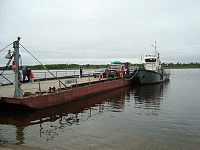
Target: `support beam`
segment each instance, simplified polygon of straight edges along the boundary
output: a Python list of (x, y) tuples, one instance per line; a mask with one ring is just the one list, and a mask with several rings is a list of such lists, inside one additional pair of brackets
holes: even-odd
[(23, 96), (22, 91), (19, 84), (20, 79), (19, 68), (19, 42), (20, 38), (18, 38), (18, 40), (13, 42), (14, 54), (14, 60), (16, 64), (15, 79), (15, 88), (14, 97), (17, 98), (22, 98)]

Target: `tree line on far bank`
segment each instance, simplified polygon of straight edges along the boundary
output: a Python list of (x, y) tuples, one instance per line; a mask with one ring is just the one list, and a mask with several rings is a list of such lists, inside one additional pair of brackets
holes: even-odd
[[(75, 64), (48, 64), (44, 66), (50, 70), (58, 70), (63, 69), (61, 70), (70, 69), (68, 70), (73, 69), (80, 69), (80, 67), (83, 69), (93, 69), (106, 68), (110, 65), (109, 64), (105, 65), (97, 65), (87, 64), (83, 65)], [(25, 64), (26, 68), (31, 68), (31, 70), (45, 70), (43, 66), (41, 65), (26, 65)], [(12, 65), (10, 65), (5, 69), (5, 67), (0, 67), (0, 70), (4, 70), (4, 69), (7, 70), (12, 70)], [(19, 66), (20, 70), (21, 69), (25, 66)]]
[[(86, 65), (72, 64), (48, 64), (44, 66), (50, 70), (54, 70), (53, 69), (57, 70), (62, 69), (62, 70), (69, 69), (80, 69), (80, 67), (83, 69), (95, 69), (104, 68), (108, 68), (109, 64), (101, 65), (85, 64)], [(162, 66), (165, 68), (173, 69), (190, 68), (200, 68), (200, 63), (171, 63), (167, 64), (167, 65), (163, 63)], [(27, 68), (31, 68), (33, 70), (44, 70), (44, 67), (41, 65), (26, 65)], [(0, 70), (12, 70), (12, 66), (11, 65), (5, 68), (6, 67), (0, 67)], [(132, 66), (137, 66), (142, 67), (142, 64), (129, 64)], [(22, 67), (24, 66), (20, 66), (20, 69), (24, 68)]]
[(181, 63), (177, 62), (179, 63), (170, 63), (166, 65), (167, 64), (162, 64), (163, 66), (163, 68), (176, 69), (192, 68), (200, 68), (200, 63)]

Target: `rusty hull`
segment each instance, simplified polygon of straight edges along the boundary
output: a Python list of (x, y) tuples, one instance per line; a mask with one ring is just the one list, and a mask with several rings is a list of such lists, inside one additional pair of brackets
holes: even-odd
[(55, 93), (49, 93), (47, 94), (34, 96), (21, 98), (22, 99), (16, 98), (14, 98), (2, 97), (2, 102), (5, 103), (33, 109), (40, 109), (54, 106), (62, 104), (75, 100), (83, 98), (96, 94), (104, 92), (131, 84), (131, 81), (129, 80), (118, 79), (118, 80), (107, 81), (105, 82), (88, 85), (82, 86), (84, 87), (79, 87), (61, 91), (59, 93), (59, 91)]

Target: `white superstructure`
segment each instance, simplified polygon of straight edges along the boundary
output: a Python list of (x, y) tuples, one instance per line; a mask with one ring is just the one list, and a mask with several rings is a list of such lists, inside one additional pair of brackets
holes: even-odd
[(150, 70), (153, 71), (158, 72), (159, 69), (161, 69), (161, 62), (159, 57), (159, 53), (156, 54), (158, 55), (146, 55), (146, 57), (144, 59), (145, 63), (144, 61), (144, 67), (146, 70)]

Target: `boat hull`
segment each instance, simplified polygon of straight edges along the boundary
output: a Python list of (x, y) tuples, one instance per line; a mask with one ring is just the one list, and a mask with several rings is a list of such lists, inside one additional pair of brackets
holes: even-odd
[(131, 84), (131, 81), (129, 80), (117, 79), (119, 80), (116, 80), (101, 82), (94, 84), (86, 85), (82, 87), (73, 88), (68, 90), (59, 91), (55, 93), (50, 93), (42, 95), (21, 98), (14, 98), (2, 97), (1, 102), (25, 108), (38, 109), (50, 107), (66, 103), (72, 101), (90, 96), (108, 91), (121, 87), (126, 86)]
[(165, 72), (156, 72), (149, 70), (138, 70), (137, 75), (137, 79), (139, 83), (143, 85), (146, 84), (154, 84), (164, 82), (169, 80), (169, 76), (171, 75)]

